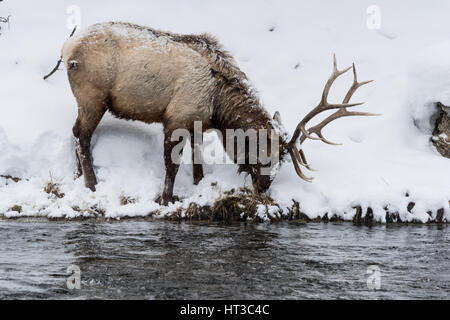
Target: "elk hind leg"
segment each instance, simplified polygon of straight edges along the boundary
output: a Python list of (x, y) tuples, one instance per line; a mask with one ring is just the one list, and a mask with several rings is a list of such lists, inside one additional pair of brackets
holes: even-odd
[(167, 206), (169, 202), (174, 202), (173, 191), (175, 180), (179, 167), (180, 157), (182, 153), (182, 148), (179, 149), (179, 154), (173, 154), (178, 159), (172, 159), (172, 152), (174, 148), (179, 142), (171, 141), (171, 130), (165, 130), (164, 145), (164, 160), (165, 164), (166, 172), (163, 191), (159, 202), (162, 205)]
[(91, 139), (94, 132), (106, 110), (104, 101), (97, 101), (96, 105), (91, 102), (85, 105), (79, 107), (78, 117), (73, 128), (73, 133), (76, 139), (75, 148), (76, 157), (78, 170), (78, 174), (82, 174), (84, 178), (85, 186), (94, 191), (97, 181), (92, 163), (91, 146)]

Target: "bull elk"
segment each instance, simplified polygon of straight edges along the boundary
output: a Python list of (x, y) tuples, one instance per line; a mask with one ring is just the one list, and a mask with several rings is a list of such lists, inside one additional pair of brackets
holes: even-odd
[[(248, 84), (246, 76), (236, 65), (230, 54), (222, 49), (216, 39), (208, 35), (179, 35), (123, 22), (111, 22), (93, 25), (65, 42), (62, 53), (72, 91), (78, 103), (78, 116), (72, 131), (76, 139), (75, 151), (79, 176), (83, 175), (86, 187), (94, 191), (97, 182), (92, 163), (90, 143), (94, 131), (107, 110), (117, 117), (150, 123), (161, 122), (164, 128), (164, 158), (166, 170), (165, 181), (160, 203), (166, 205), (173, 200), (173, 187), (179, 165), (171, 160), (172, 150), (177, 143), (171, 140), (172, 131), (182, 127), (193, 134), (193, 121), (201, 121), (203, 130), (216, 129), (224, 133), (226, 129), (260, 129), (275, 130), (281, 127), (278, 111), (272, 119)], [(296, 172), (301, 179), (312, 181), (302, 171), (301, 166), (311, 170), (302, 149), (297, 147), (297, 139), (302, 144), (307, 138), (333, 144), (321, 134), (323, 127), (332, 121), (341, 117), (375, 115), (370, 113), (346, 110), (362, 103), (348, 103), (354, 92), (361, 86), (371, 81), (358, 82), (355, 66), (342, 70), (337, 69), (336, 59), (334, 56), (333, 73), (326, 83), (320, 103), (301, 120), (290, 139), (285, 135), (276, 136), (277, 141), (272, 141), (273, 137), (268, 137), (268, 143), (278, 143), (279, 149), (277, 156), (280, 162), (289, 153)], [(340, 105), (327, 102), (328, 92), (336, 78), (353, 68), (354, 82)], [(245, 172), (251, 175), (253, 186), (256, 192), (265, 192), (270, 186), (275, 174), (262, 176), (260, 169), (267, 165), (258, 160), (255, 164), (239, 164), (239, 172)], [(318, 124), (307, 129), (306, 125), (315, 115), (331, 109), (337, 110)], [(196, 185), (203, 177), (202, 164), (193, 162), (193, 180)], [(192, 153), (199, 149), (191, 138)]]

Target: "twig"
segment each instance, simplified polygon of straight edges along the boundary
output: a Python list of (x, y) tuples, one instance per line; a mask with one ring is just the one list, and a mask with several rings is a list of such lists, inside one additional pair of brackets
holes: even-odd
[[(0, 22), (3, 23), (7, 23), (8, 25), (8, 30), (10, 26), (10, 19), (11, 15), (7, 15), (9, 16), (7, 18), (1, 17), (0, 18)], [(1, 25), (0, 27), (0, 32), (1, 30)], [(1, 32), (0, 34), (1, 36)]]
[[(49, 74), (46, 75), (42, 78), (45, 80), (55, 73), (58, 69), (59, 71), (59, 67), (63, 59), (61, 54), (59, 61), (58, 60), (56, 65)], [(69, 37), (70, 38), (72, 37), (75, 32), (77, 28), (77, 26), (75, 26), (72, 32)]]
[(9, 179), (17, 183), (18, 182), (22, 180), (21, 178), (16, 177), (9, 175), (0, 175), (0, 179), (1, 178), (8, 180)]

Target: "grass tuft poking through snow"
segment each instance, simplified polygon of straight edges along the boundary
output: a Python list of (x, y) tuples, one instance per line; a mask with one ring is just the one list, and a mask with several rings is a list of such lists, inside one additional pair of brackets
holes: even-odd
[(44, 192), (45, 192), (51, 196), (58, 198), (62, 198), (66, 195), (60, 191), (60, 183), (54, 180), (51, 174), (50, 175), (50, 181), (46, 184), (44, 188)]

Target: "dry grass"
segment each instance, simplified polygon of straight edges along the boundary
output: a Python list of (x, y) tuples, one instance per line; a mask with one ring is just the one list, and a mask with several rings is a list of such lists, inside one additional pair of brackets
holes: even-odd
[[(235, 220), (240, 221), (245, 221), (249, 220), (259, 222), (264, 221), (258, 213), (262, 207), (263, 214), (268, 214), (268, 218), (272, 221), (279, 220), (281, 219), (281, 209), (274, 199), (266, 194), (256, 194), (251, 190), (247, 188), (241, 188), (236, 191), (233, 189), (224, 193), (224, 195), (215, 201), (212, 210), (214, 215), (213, 219), (230, 223)], [(277, 207), (278, 215), (269, 216), (270, 207)]]
[(22, 211), (22, 206), (18, 205), (14, 205), (11, 209), (11, 211), (15, 211), (19, 213), (23, 212)]
[(133, 197), (125, 195), (122, 194), (119, 199), (121, 207), (122, 206), (129, 204), (133, 204), (137, 202), (137, 199)]
[(74, 206), (71, 208), (75, 211), (82, 213), (87, 213), (94, 217), (104, 217), (106, 210), (100, 205), (96, 204), (87, 208), (81, 208), (78, 206)]
[(49, 181), (44, 187), (43, 191), (49, 194), (50, 196), (58, 198), (62, 198), (66, 195), (60, 191), (60, 182), (54, 179), (51, 172), (48, 174), (50, 175), (50, 179)]
[(44, 190), (44, 192), (48, 193), (50, 195), (54, 196), (58, 198), (62, 198), (66, 195), (60, 191), (60, 185), (59, 183), (54, 181), (52, 177), (49, 178), (51, 178), (49, 182), (45, 185)]
[[(178, 209), (166, 217), (170, 220), (180, 220), (201, 221), (203, 220), (216, 221), (227, 224), (238, 221), (254, 221), (259, 222), (265, 220), (257, 213), (262, 211), (272, 221), (281, 219), (281, 210), (278, 204), (269, 196), (265, 194), (254, 194), (249, 188), (241, 188), (237, 190), (232, 189), (223, 193), (212, 205), (201, 206), (194, 202), (190, 203), (187, 209), (178, 208)], [(276, 211), (276, 213), (269, 214), (270, 211)]]

